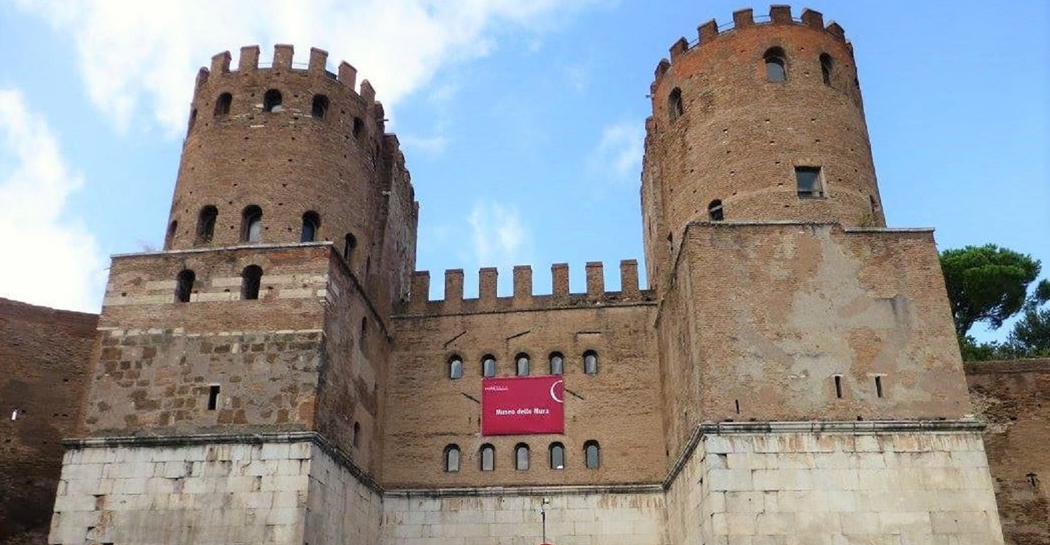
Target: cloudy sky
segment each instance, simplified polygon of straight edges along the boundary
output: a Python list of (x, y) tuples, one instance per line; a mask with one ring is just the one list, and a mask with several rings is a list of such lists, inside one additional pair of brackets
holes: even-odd
[[(0, 0), (0, 296), (61, 308), (98, 311), (110, 254), (161, 248), (195, 72), (217, 52), (259, 43), (268, 57), (274, 43), (295, 43), (302, 61), (312, 45), (328, 50), (333, 66), (345, 58), (373, 83), (405, 150), (421, 207), (418, 266), (438, 278), (445, 268), (465, 268), (469, 294), (481, 266), (500, 266), (501, 293), (509, 293), (510, 266), (532, 264), (538, 289), (549, 288), (549, 265), (570, 262), (573, 291), (582, 291), (584, 262), (605, 261), (608, 286), (617, 289), (619, 259), (642, 257), (638, 191), (644, 120), (650, 108), (646, 95), (655, 65), (680, 35), (694, 40), (697, 25), (711, 18), (727, 23), (740, 1), (628, 0), (320, 0), (313, 2), (243, 1)], [(1050, 37), (1050, 11), (1042, 0), (924, 2), (827, 0), (814, 7), (844, 27), (855, 48), (884, 205), (891, 227), (934, 226), (941, 249), (992, 242), (1034, 255), (1050, 270)]]

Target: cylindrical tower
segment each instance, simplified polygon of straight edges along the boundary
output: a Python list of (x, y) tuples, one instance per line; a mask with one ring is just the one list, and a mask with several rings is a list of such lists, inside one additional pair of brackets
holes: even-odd
[(228, 51), (213, 57), (211, 70), (202, 69), (198, 77), (164, 247), (169, 250), (257, 243), (288, 243), (329, 240), (353, 259), (354, 268), (361, 273), (379, 236), (383, 218), (379, 217), (390, 190), (385, 159), (400, 157), (399, 152), (388, 154), (382, 110), (368, 81), (362, 82), (359, 93), (355, 90), (356, 70), (344, 61), (336, 75), (326, 70), (327, 52), (312, 48), (308, 65), (292, 67), (292, 45), (276, 45), (272, 64), (260, 66), (258, 46), (242, 47), (237, 70), (231, 71)]
[(755, 20), (751, 9), (734, 12), (732, 29), (719, 28), (714, 19), (700, 27), (696, 45), (681, 39), (670, 49), (670, 60), (660, 61), (651, 90), (653, 116), (648, 119), (642, 193), (647, 265), (651, 283), (657, 283), (687, 224), (694, 221), (768, 221), (835, 222), (851, 226), (884, 226), (884, 222), (851, 45), (846, 40), (842, 28), (833, 22), (825, 27), (821, 13), (806, 9), (797, 21), (787, 6), (772, 6), (768, 19)]

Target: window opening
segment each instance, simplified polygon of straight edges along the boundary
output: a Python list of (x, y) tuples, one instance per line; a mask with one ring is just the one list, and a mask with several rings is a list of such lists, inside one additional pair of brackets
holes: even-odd
[(317, 231), (320, 225), (320, 219), (318, 214), (313, 211), (307, 211), (302, 218), (302, 225), (300, 242), (310, 242), (314, 241), (317, 235)]
[(329, 105), (329, 99), (324, 95), (318, 94), (313, 97), (311, 114), (313, 118), (323, 119), (328, 111)]
[(559, 442), (551, 443), (549, 450), (550, 458), (550, 469), (561, 470), (565, 468), (565, 450), (563, 444)]
[(351, 256), (357, 244), (356, 238), (351, 234), (345, 234), (344, 241), (343, 254), (344, 258), (349, 265), (351, 262)]
[(872, 215), (876, 215), (878, 211), (878, 206), (876, 200), (873, 195), (869, 195), (869, 199), (871, 210)]
[(479, 459), (481, 471), (493, 471), (495, 463), (495, 448), (490, 444), (485, 444), (480, 449), (480, 454)]
[(740, 404), (739, 400), (735, 400), (735, 408), (736, 414), (740, 414), (741, 410), (740, 408)]
[(529, 447), (523, 443), (519, 443), (515, 448), (515, 469), (521, 471), (529, 469)]
[(244, 209), (242, 216), (242, 234), (241, 238), (242, 242), (251, 242), (256, 243), (261, 241), (262, 226), (261, 222), (262, 218), (262, 210), (256, 205), (250, 205)]
[(227, 92), (220, 94), (216, 101), (214, 113), (215, 116), (223, 116), (229, 114), (232, 103), (232, 95)]
[(796, 179), (797, 183), (797, 193), (799, 198), (819, 198), (823, 197), (823, 191), (821, 177), (821, 167), (800, 166), (795, 168)]
[(176, 234), (179, 221), (175, 220), (170, 223), (166, 236), (165, 245), (166, 248), (170, 248), (173, 240)]
[(195, 280), (195, 273), (191, 270), (186, 269), (180, 272), (177, 276), (176, 283), (175, 298), (176, 302), (189, 302)]
[(530, 373), (530, 363), (529, 356), (524, 353), (520, 353), (515, 357), (516, 363), (516, 376), (528, 376)]
[(449, 361), (449, 378), (454, 380), (462, 378), (463, 372), (463, 366), (462, 359), (457, 355), (451, 357)]
[(842, 377), (837, 375), (834, 378), (834, 382), (836, 393), (837, 398), (843, 398), (842, 383)]
[(668, 107), (669, 117), (672, 122), (684, 114), (684, 109), (682, 99), (682, 94), (680, 88), (674, 88), (671, 92), (668, 98)]
[(883, 390), (882, 377), (877, 375), (874, 379), (876, 388), (877, 397), (882, 399), (883, 395)]
[(22, 412), (20, 409), (17, 408), (12, 411), (11, 416), (11, 421), (15, 421), (21, 416)]
[(365, 351), (367, 332), (367, 317), (362, 317), (360, 328), (359, 343), (362, 351)]
[(783, 82), (787, 80), (785, 57), (784, 50), (778, 47), (774, 47), (766, 51), (764, 57), (766, 69), (767, 81), (772, 82)]
[(213, 240), (215, 226), (217, 218), (217, 208), (213, 205), (205, 205), (200, 211), (198, 217), (197, 238), (196, 243), (201, 244), (209, 243)]
[(220, 385), (210, 385), (209, 389), (209, 393), (207, 409), (211, 411), (217, 410), (219, 398), (220, 389)]
[(355, 421), (353, 425), (352, 434), (352, 444), (354, 448), (359, 448), (360, 444), (361, 428), (359, 423)]
[(589, 469), (597, 469), (600, 465), (600, 448), (598, 442), (593, 440), (591, 440), (586, 442), (584, 446), (585, 462), (585, 466)]
[(189, 119), (187, 133), (191, 132), (194, 128), (197, 116), (197, 109), (195, 108), (191, 110)]
[(458, 445), (452, 444), (445, 447), (444, 456), (444, 470), (447, 472), (458, 472), (460, 468), (461, 451)]
[(283, 111), (282, 100), (282, 96), (281, 92), (275, 89), (269, 89), (264, 95), (264, 111), (277, 113)]
[(598, 372), (598, 356), (596, 352), (592, 350), (584, 352), (583, 358), (584, 368), (584, 374), (593, 375)]
[(354, 117), (353, 122), (353, 127), (352, 131), (355, 138), (359, 138), (362, 134), (364, 129), (364, 124), (363, 120), (357, 117)]
[(242, 272), (242, 283), (241, 296), (243, 300), (254, 300), (258, 299), (261, 285), (262, 269), (257, 265), (248, 265)]
[(708, 206), (708, 211), (710, 221), (724, 221), (724, 215), (722, 201), (717, 199), (710, 202)]
[(820, 55), (820, 60), (823, 83), (826, 85), (830, 86), (833, 66), (832, 58), (827, 54), (825, 53)]
[(490, 355), (485, 355), (482, 360), (482, 369), (484, 377), (491, 377), (495, 376), (496, 372), (496, 361), (494, 357)]
[(561, 353), (555, 352), (550, 355), (549, 360), (550, 365), (549, 369), (550, 375), (562, 375), (564, 371), (564, 359)]

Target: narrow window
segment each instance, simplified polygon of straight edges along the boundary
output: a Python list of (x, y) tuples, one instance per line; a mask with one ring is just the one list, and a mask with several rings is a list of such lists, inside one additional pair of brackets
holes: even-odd
[(209, 390), (209, 394), (208, 401), (207, 410), (212, 411), (217, 410), (219, 398), (220, 389), (220, 385), (210, 385)]
[(840, 399), (843, 398), (842, 381), (842, 377), (837, 374), (834, 378), (834, 382), (836, 393), (836, 397)]
[(708, 212), (710, 221), (724, 221), (724, 215), (722, 201), (717, 199), (710, 202), (708, 206)]
[(584, 372), (585, 374), (592, 375), (597, 374), (598, 370), (598, 356), (596, 352), (592, 350), (588, 350), (583, 354)]
[(358, 139), (362, 134), (364, 130), (364, 124), (363, 120), (357, 117), (354, 117), (353, 122), (353, 136)]
[(311, 114), (313, 118), (323, 119), (325, 116), (329, 107), (329, 100), (325, 95), (319, 94), (313, 97)]
[(250, 205), (243, 210), (242, 217), (242, 226), (241, 241), (256, 243), (261, 241), (262, 227), (262, 209), (256, 205)]
[(515, 448), (515, 470), (529, 470), (529, 447), (523, 443), (519, 443)]
[(191, 110), (189, 119), (187, 133), (191, 132), (194, 128), (197, 116), (197, 109), (195, 108)]
[(772, 82), (781, 82), (786, 81), (787, 77), (786, 69), (785, 56), (783, 49), (777, 47), (773, 47), (766, 51), (764, 57), (766, 69), (767, 81)]
[(449, 372), (449, 378), (454, 380), (462, 378), (463, 373), (463, 363), (461, 358), (457, 355), (453, 355), (449, 360), (448, 366)]
[(550, 445), (549, 449), (550, 467), (551, 469), (560, 470), (564, 469), (565, 465), (565, 449), (562, 443), (556, 442)]
[(195, 273), (191, 270), (187, 269), (180, 272), (177, 276), (176, 282), (175, 297), (175, 302), (189, 302), (195, 280)]
[(684, 108), (682, 100), (682, 94), (680, 88), (674, 88), (671, 92), (668, 98), (668, 109), (670, 120), (673, 121), (680, 117), (684, 112)]
[(883, 395), (883, 390), (882, 377), (877, 375), (874, 379), (876, 388), (877, 397), (882, 399)]
[(19, 417), (21, 413), (20, 409), (17, 409), (17, 408), (12, 411), (11, 415), (11, 419), (12, 421), (16, 421)]
[(320, 219), (317, 213), (313, 211), (308, 211), (302, 216), (301, 242), (310, 242), (314, 241), (317, 235), (317, 231), (320, 225)]
[(262, 268), (256, 265), (248, 265), (242, 272), (241, 298), (244, 300), (254, 300), (258, 299), (261, 285)]
[(277, 113), (283, 111), (282, 100), (282, 96), (281, 92), (275, 89), (269, 89), (264, 96), (264, 111)]
[(491, 377), (495, 376), (496, 372), (496, 362), (495, 358), (491, 355), (487, 355), (482, 358), (482, 369), (484, 377)]
[(481, 471), (493, 471), (495, 463), (495, 448), (490, 444), (481, 445), (479, 460)]
[(740, 404), (739, 400), (735, 400), (735, 406), (736, 414), (740, 414), (741, 411)]
[(799, 198), (819, 198), (824, 197), (821, 176), (821, 167), (812, 167), (804, 166), (802, 167), (795, 167), (795, 171), (797, 184), (797, 193)]
[(344, 236), (343, 256), (349, 266), (351, 263), (351, 257), (355, 248), (356, 248), (357, 243), (356, 239), (353, 235), (348, 233)]
[(360, 327), (359, 344), (362, 351), (365, 350), (367, 334), (367, 318), (363, 317), (361, 321)]
[(216, 102), (214, 112), (214, 116), (223, 116), (229, 114), (232, 103), (232, 94), (225, 92), (220, 94)]
[(524, 353), (520, 353), (515, 357), (516, 363), (516, 376), (528, 376), (530, 373), (530, 363), (529, 356)]
[(820, 60), (823, 83), (829, 86), (831, 85), (831, 81), (833, 65), (832, 57), (825, 53), (820, 55)]
[(177, 220), (170, 223), (168, 229), (165, 239), (165, 247), (170, 249), (170, 247), (175, 236), (177, 231), (178, 222)]
[(600, 465), (600, 448), (598, 442), (593, 440), (591, 440), (586, 442), (584, 446), (585, 464), (588, 469), (597, 469)]
[(564, 371), (564, 359), (561, 353), (555, 352), (550, 355), (549, 359), (550, 367), (550, 375), (562, 375)]
[(459, 446), (458, 445), (452, 444), (446, 446), (444, 450), (444, 472), (458, 472), (460, 468), (460, 462), (461, 452)]
[(873, 216), (877, 214), (878, 210), (878, 205), (876, 200), (873, 195), (869, 195), (869, 200), (870, 204), (871, 212)]
[(353, 425), (352, 432), (352, 444), (354, 448), (358, 448), (360, 445), (361, 428), (359, 423), (355, 421)]
[(199, 211), (196, 238), (197, 244), (205, 244), (209, 243), (213, 240), (215, 227), (217, 216), (217, 208), (213, 205), (206, 205)]

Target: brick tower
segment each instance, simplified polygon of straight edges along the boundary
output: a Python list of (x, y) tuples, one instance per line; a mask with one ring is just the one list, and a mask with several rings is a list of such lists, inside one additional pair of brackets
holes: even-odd
[(237, 70), (230, 70), (230, 53), (219, 54), (198, 75), (163, 252), (114, 257), (100, 322), (100, 348), (84, 416), (85, 438), (70, 442), (52, 526), (53, 543), (332, 543), (336, 534), (369, 543), (377, 539), (381, 506), (372, 479), (380, 470), (383, 402), (390, 340), (388, 321), (393, 304), (405, 297), (414, 263), (417, 205), (396, 137), (384, 133), (384, 111), (368, 81), (356, 88), (354, 67), (342, 62), (336, 74), (326, 70), (327, 53), (313, 48), (307, 65), (294, 65), (292, 46), (277, 45), (272, 64), (259, 66), (259, 47), (242, 48)]

